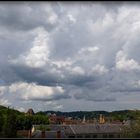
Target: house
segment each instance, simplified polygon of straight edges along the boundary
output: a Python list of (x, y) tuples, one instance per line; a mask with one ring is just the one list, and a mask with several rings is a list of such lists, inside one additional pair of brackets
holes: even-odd
[[(62, 124), (58, 125), (47, 125), (50, 129), (50, 131), (45, 130), (45, 137), (48, 138), (49, 138), (49, 135), (51, 135), (50, 137), (52, 138), (52, 136), (51, 134), (53, 133), (54, 138), (58, 137), (58, 133), (59, 135), (59, 137), (64, 138), (120, 138), (121, 136), (121, 132), (123, 124), (116, 124), (106, 123), (102, 124), (99, 123), (95, 124), (76, 124), (66, 125)], [(37, 129), (40, 128), (36, 125), (34, 125), (32, 129), (33, 130), (32, 135), (33, 138), (40, 138), (41, 136), (41, 130)]]
[(49, 115), (49, 120), (50, 124), (63, 124), (63, 123), (65, 119), (65, 117), (61, 116), (51, 115), (50, 117)]

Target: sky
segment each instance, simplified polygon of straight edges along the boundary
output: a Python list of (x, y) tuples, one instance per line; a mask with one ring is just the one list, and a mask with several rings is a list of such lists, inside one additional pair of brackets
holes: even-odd
[(0, 105), (9, 106), (18, 110), (26, 112), (31, 107), (35, 112), (40, 111), (54, 110), (55, 111), (90, 111), (101, 110), (110, 111), (128, 109), (140, 109), (140, 37), (140, 2), (57, 2), (0, 2)]

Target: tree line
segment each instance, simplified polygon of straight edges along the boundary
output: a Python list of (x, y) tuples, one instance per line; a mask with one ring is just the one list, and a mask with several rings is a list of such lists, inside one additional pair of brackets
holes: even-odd
[(76, 119), (78, 118), (83, 119), (84, 115), (86, 118), (87, 119), (94, 119), (94, 118), (98, 119), (101, 113), (106, 119), (106, 120), (110, 120), (109, 119), (114, 121), (118, 120), (122, 122), (124, 121), (122, 120), (135, 120), (140, 117), (140, 111), (138, 110), (122, 110), (120, 111), (114, 111), (110, 112), (104, 111), (80, 111), (68, 112), (52, 111), (47, 111), (41, 112), (39, 113), (45, 114), (46, 114), (46, 115), (50, 113), (52, 114), (56, 114), (58, 116), (73, 117), (71, 118)]
[(0, 137), (3, 138), (14, 138), (18, 137), (17, 135), (17, 131), (20, 130), (30, 130), (33, 124), (49, 124), (49, 120), (47, 116), (45, 115), (40, 114), (36, 114), (32, 116), (25, 115), (25, 113), (21, 113), (14, 110), (14, 109), (6, 108), (8, 109), (4, 109), (0, 110)]

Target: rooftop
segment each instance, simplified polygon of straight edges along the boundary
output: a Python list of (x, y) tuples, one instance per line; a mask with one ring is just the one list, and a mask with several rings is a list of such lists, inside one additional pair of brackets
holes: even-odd
[[(70, 125), (45, 125), (50, 128), (50, 131), (56, 131), (60, 130), (60, 131), (65, 133), (66, 135), (69, 134), (67, 135), (73, 134), (71, 135), (80, 134), (86, 134), (101, 133), (120, 133), (121, 131), (121, 127), (124, 125), (120, 124), (74, 124)], [(39, 130), (39, 125), (34, 125), (35, 130)]]

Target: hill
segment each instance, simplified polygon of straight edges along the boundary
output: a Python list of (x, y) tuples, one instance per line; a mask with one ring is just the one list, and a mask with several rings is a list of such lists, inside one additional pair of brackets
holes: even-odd
[[(45, 115), (45, 116), (51, 113), (52, 114), (56, 114), (58, 116), (73, 117), (71, 118), (76, 119), (78, 118), (83, 119), (84, 115), (86, 118), (86, 119), (90, 119), (99, 118), (100, 113), (101, 114), (105, 117), (108, 118), (112, 118), (114, 120), (121, 120), (121, 121), (129, 119), (140, 119), (140, 110), (122, 110), (109, 112), (105, 111), (77, 111), (67, 112), (55, 111), (50, 110), (46, 111), (40, 111), (34, 114), (37, 115)], [(8, 108), (0, 105), (0, 114), (3, 113), (1, 114), (6, 114), (7, 109)], [(23, 115), (24, 113), (14, 109), (10, 108), (10, 110), (12, 110), (18, 115)]]

